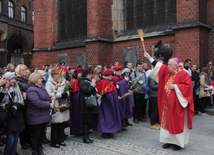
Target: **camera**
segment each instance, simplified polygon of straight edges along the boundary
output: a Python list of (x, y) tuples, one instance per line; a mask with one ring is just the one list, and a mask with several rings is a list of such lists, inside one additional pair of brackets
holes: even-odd
[(17, 110), (17, 108), (14, 103), (13, 101), (8, 101), (10, 102), (2, 103), (0, 105), (0, 112), (2, 112), (6, 113), (10, 115), (15, 115)]

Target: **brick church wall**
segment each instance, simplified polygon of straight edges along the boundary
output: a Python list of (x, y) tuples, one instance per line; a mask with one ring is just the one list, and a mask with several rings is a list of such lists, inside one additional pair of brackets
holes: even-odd
[[(77, 64), (76, 54), (81, 51), (85, 52), (86, 56), (86, 64), (91, 65), (95, 65), (99, 64), (104, 65), (111, 64), (116, 61), (118, 61), (122, 64), (124, 60), (123, 49), (126, 47), (130, 47), (135, 46), (139, 48), (138, 55), (138, 59), (142, 59), (146, 61), (143, 56), (141, 41), (138, 38), (134, 39), (129, 39), (122, 41), (115, 41), (114, 38), (112, 18), (112, 10), (113, 0), (87, 0), (87, 39), (84, 46), (74, 48), (49, 51), (48, 48), (52, 48), (57, 41), (57, 13), (56, 8), (57, 4), (56, 0), (34, 0), (35, 16), (34, 39), (35, 43), (34, 45), (35, 49), (33, 56), (33, 64), (37, 67), (41, 68), (44, 63), (58, 63), (58, 55), (64, 53), (68, 55), (67, 60), (67, 65), (74, 66)], [(152, 48), (157, 41), (161, 40), (165, 44), (170, 44), (173, 50), (173, 56), (179, 57), (182, 62), (189, 57), (193, 62), (195, 64), (204, 66), (209, 61), (214, 61), (214, 57), (212, 53), (214, 52), (214, 34), (213, 30), (210, 31), (208, 27), (198, 26), (199, 22), (199, 0), (179, 0), (176, 5), (177, 15), (176, 20), (178, 27), (174, 29), (174, 34), (149, 37), (145, 37), (145, 45), (147, 50), (151, 55)], [(214, 2), (210, 0), (206, 0), (208, 4), (207, 9), (207, 24), (213, 26), (214, 22)], [(190, 24), (189, 28), (187, 24)]]

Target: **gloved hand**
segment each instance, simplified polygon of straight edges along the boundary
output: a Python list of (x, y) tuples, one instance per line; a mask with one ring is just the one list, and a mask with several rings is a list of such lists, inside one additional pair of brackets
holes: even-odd
[(214, 87), (210, 86), (204, 89), (205, 90), (212, 90), (213, 88)]
[(65, 92), (66, 93), (62, 93), (61, 96), (63, 98), (67, 98), (68, 96), (69, 95)]

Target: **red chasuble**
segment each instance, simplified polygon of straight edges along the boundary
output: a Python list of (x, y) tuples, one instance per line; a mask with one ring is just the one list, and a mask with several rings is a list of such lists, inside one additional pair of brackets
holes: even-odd
[[(158, 73), (159, 82), (158, 89), (158, 101), (159, 117), (161, 125), (161, 127), (169, 131), (169, 133), (174, 134), (178, 134), (183, 132), (184, 128), (185, 113), (185, 109), (187, 108), (188, 122), (188, 128), (191, 129), (192, 127), (192, 119), (194, 115), (193, 91), (192, 85), (192, 81), (190, 77), (186, 72), (179, 68), (176, 73), (172, 74), (168, 69), (167, 65), (162, 65)], [(175, 84), (177, 85), (184, 98), (187, 100), (188, 104), (186, 108), (183, 108), (180, 103), (174, 89), (169, 91), (168, 86), (170, 83)]]

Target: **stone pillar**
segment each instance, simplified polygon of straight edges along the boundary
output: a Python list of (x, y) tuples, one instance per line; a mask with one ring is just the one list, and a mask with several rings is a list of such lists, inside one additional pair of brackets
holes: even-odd
[(32, 66), (31, 62), (32, 64), (32, 53), (28, 52), (30, 53), (24, 53), (23, 55), (24, 59), (24, 63), (27, 67), (31, 68)]
[(90, 38), (98, 37), (107, 38), (111, 38), (113, 37), (112, 20), (112, 0), (87, 0), (87, 36)]
[(89, 65), (94, 65), (108, 63), (108, 61), (111, 61), (112, 50), (111, 47), (111, 39), (113, 39), (113, 32), (112, 25), (113, 27), (112, 16), (112, 8), (113, 0), (87, 0), (87, 35), (88, 39), (85, 41), (86, 45), (86, 64)]
[(207, 0), (179, 0), (178, 2), (177, 0), (176, 11), (176, 22), (177, 24), (174, 29), (175, 31), (175, 51), (179, 51), (174, 55), (181, 58), (182, 56), (183, 60), (184, 60), (188, 58), (192, 60), (195, 64), (204, 66), (206, 61), (208, 62), (209, 61), (207, 56), (208, 54), (208, 45), (209, 47), (207, 40), (209, 40), (209, 33), (210, 29), (206, 25), (205, 19), (201, 20), (203, 15), (203, 11), (201, 10), (207, 10), (202, 7), (202, 5), (206, 6)]
[(124, 15), (125, 15), (124, 13), (125, 9), (124, 7), (125, 3), (124, 5), (124, 0), (113, 0), (112, 11), (112, 15), (113, 27), (114, 37), (117, 37), (124, 32), (125, 28), (125, 19)]
[(1, 48), (0, 49), (0, 67), (5, 67), (7, 64), (7, 49)]

